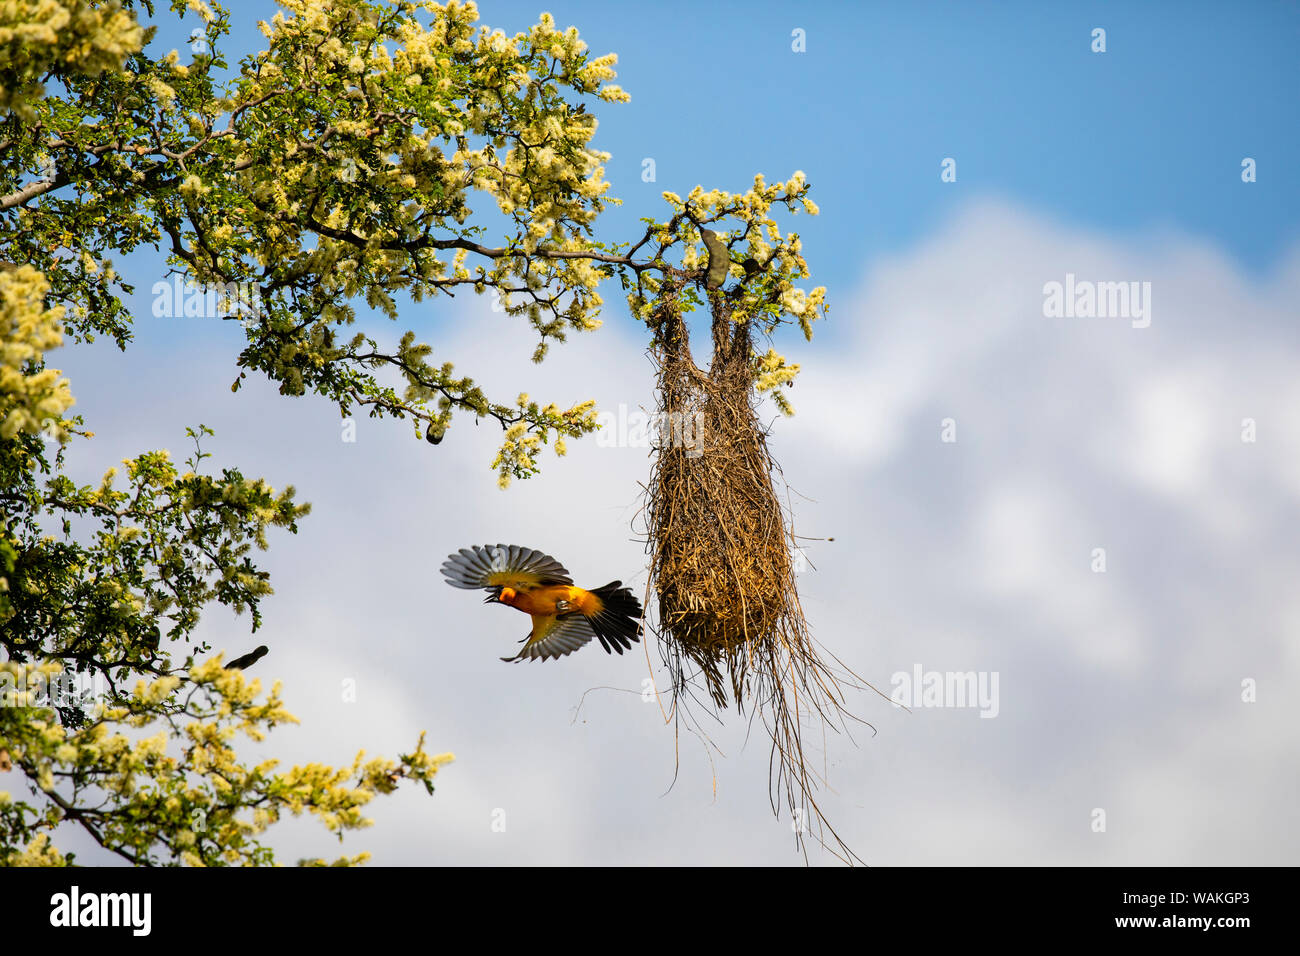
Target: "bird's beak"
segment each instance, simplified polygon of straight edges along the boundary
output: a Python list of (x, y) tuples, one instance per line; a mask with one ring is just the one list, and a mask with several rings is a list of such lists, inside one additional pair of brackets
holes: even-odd
[(484, 600), (483, 604), (492, 603), (498, 600), (498, 596), (494, 594), (489, 594)]

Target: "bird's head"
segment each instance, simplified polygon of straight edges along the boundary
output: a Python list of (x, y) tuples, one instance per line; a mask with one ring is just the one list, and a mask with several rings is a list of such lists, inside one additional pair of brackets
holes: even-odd
[(514, 589), (509, 587), (499, 587), (485, 599), (484, 603), (507, 603), (514, 597), (516, 593)]

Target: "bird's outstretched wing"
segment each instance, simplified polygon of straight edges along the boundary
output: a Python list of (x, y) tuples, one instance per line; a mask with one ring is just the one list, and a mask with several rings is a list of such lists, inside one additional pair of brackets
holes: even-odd
[(586, 644), (596, 635), (589, 621), (580, 614), (575, 613), (562, 617), (533, 615), (534, 627), (526, 639), (525, 645), (515, 657), (501, 659), (508, 662), (524, 660), (544, 660), (561, 657), (571, 653)]
[(566, 569), (553, 558), (539, 551), (513, 545), (499, 544), (460, 549), (458, 553), (450, 555), (440, 569), (450, 585), (465, 589), (512, 587), (518, 590), (528, 590), (534, 587), (557, 584), (573, 585)]

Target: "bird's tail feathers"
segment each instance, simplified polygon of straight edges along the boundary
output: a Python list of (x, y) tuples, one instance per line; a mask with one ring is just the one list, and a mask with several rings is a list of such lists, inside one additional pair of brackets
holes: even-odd
[(633, 642), (638, 642), (641, 629), (642, 608), (638, 599), (628, 588), (622, 586), (622, 582), (617, 580), (591, 592), (601, 600), (601, 609), (586, 618), (606, 652), (622, 654), (625, 649), (630, 649)]

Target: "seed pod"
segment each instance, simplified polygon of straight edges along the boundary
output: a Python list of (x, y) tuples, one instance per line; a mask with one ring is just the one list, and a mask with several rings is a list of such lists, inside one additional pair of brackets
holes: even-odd
[(699, 231), (709, 256), (709, 261), (706, 278), (706, 289), (713, 290), (719, 288), (726, 279), (730, 264), (729, 253), (725, 244), (719, 239), (714, 231), (701, 227)]

